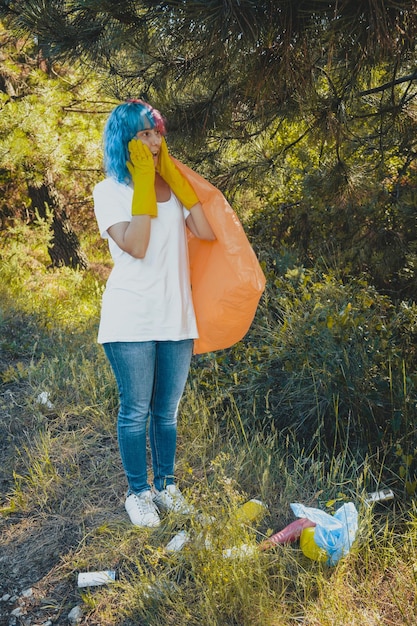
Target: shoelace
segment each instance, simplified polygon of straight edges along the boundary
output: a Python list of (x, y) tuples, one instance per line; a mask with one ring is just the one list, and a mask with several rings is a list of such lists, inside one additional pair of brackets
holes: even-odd
[(181, 493), (182, 492), (177, 491), (171, 494), (168, 490), (167, 492), (167, 498), (174, 509), (174, 510), (178, 510), (184, 508), (188, 508), (188, 506), (184, 497)]
[(135, 501), (141, 513), (147, 512), (155, 510), (155, 506), (150, 496), (140, 497), (139, 495), (135, 494), (134, 495)]

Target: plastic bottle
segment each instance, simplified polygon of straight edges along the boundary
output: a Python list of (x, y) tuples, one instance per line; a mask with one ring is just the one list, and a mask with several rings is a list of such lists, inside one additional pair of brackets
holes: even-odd
[(251, 499), (245, 503), (236, 511), (235, 516), (236, 520), (241, 523), (246, 523), (259, 522), (263, 518), (266, 513), (268, 509), (267, 505), (261, 501), (257, 499)]
[(391, 489), (383, 489), (376, 492), (368, 493), (365, 500), (365, 504), (370, 505), (376, 502), (381, 502), (389, 500), (394, 499), (394, 494)]
[(184, 545), (190, 541), (190, 536), (188, 532), (184, 530), (179, 531), (169, 542), (164, 549), (168, 552), (177, 552), (181, 550), (184, 546)]

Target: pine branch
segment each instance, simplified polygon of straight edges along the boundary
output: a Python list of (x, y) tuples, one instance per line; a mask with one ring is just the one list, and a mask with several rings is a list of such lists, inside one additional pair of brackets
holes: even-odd
[(393, 80), (376, 87), (366, 90), (358, 92), (358, 96), (360, 97), (372, 94), (377, 93), (391, 89), (392, 87), (405, 82), (411, 82), (417, 79), (417, 68), (413, 73)]

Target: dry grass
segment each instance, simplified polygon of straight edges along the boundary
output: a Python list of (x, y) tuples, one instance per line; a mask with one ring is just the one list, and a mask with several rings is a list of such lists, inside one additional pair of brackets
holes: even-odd
[[(43, 291), (44, 273), (30, 271), (31, 297), (25, 297), (25, 271), (21, 267), (12, 285), (3, 269), (4, 298), (0, 326), (3, 331), (0, 378), (1, 504), (0, 595), (18, 593), (30, 586), (34, 594), (21, 602), (26, 618), (38, 623), (67, 624), (68, 611), (78, 603), (83, 609), (82, 624), (105, 626), (173, 625), (178, 626), (290, 626), (415, 625), (417, 512), (412, 502), (398, 500), (371, 510), (363, 506), (363, 488), (368, 467), (357, 466), (346, 450), (329, 464), (304, 454), (295, 441), (284, 440), (272, 429), (260, 434), (243, 427), (238, 408), (231, 402), (223, 410), (200, 393), (199, 368), (193, 370), (181, 408), (177, 471), (180, 485), (204, 515), (215, 520), (206, 528), (199, 519), (184, 521), (168, 515), (159, 529), (147, 531), (131, 527), (123, 508), (125, 482), (118, 454), (115, 430), (117, 399), (113, 378), (100, 348), (94, 342), (99, 287), (83, 278), (62, 272), (64, 287), (49, 285), (62, 279), (58, 271), (48, 278), (48, 289)], [(333, 498), (333, 509), (345, 500), (355, 501), (360, 513), (360, 528), (354, 549), (333, 568), (306, 559), (296, 543), (243, 558), (224, 559), (223, 549), (248, 543), (252, 547), (293, 520), (289, 504), (295, 501), (322, 508)], [(233, 513), (245, 498), (260, 497), (269, 507), (268, 515), (255, 527), (243, 527), (233, 521)], [(115, 584), (84, 590), (76, 588), (79, 571), (115, 569), (119, 578)], [(193, 539), (180, 553), (168, 554), (164, 547), (181, 527), (186, 527)], [(48, 391), (53, 407), (49, 408), (36, 401), (41, 391)], [(0, 623), (8, 623), (4, 603), (0, 603)], [(65, 294), (65, 308), (55, 300)], [(88, 289), (92, 289), (91, 302), (87, 302)], [(44, 306), (47, 320), (40, 315)]]

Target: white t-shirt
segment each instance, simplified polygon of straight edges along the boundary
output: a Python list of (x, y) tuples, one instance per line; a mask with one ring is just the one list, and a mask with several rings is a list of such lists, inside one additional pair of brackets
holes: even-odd
[(98, 338), (99, 343), (128, 341), (179, 340), (199, 337), (191, 296), (185, 216), (186, 212), (172, 192), (170, 201), (158, 203), (158, 217), (151, 219), (151, 232), (149, 246), (143, 259), (137, 259), (120, 249), (107, 232), (108, 228), (116, 223), (131, 221), (132, 188), (111, 178), (107, 178), (96, 185), (93, 192), (95, 213), (101, 236), (107, 239), (114, 266), (108, 279), (102, 301), (102, 307)]

